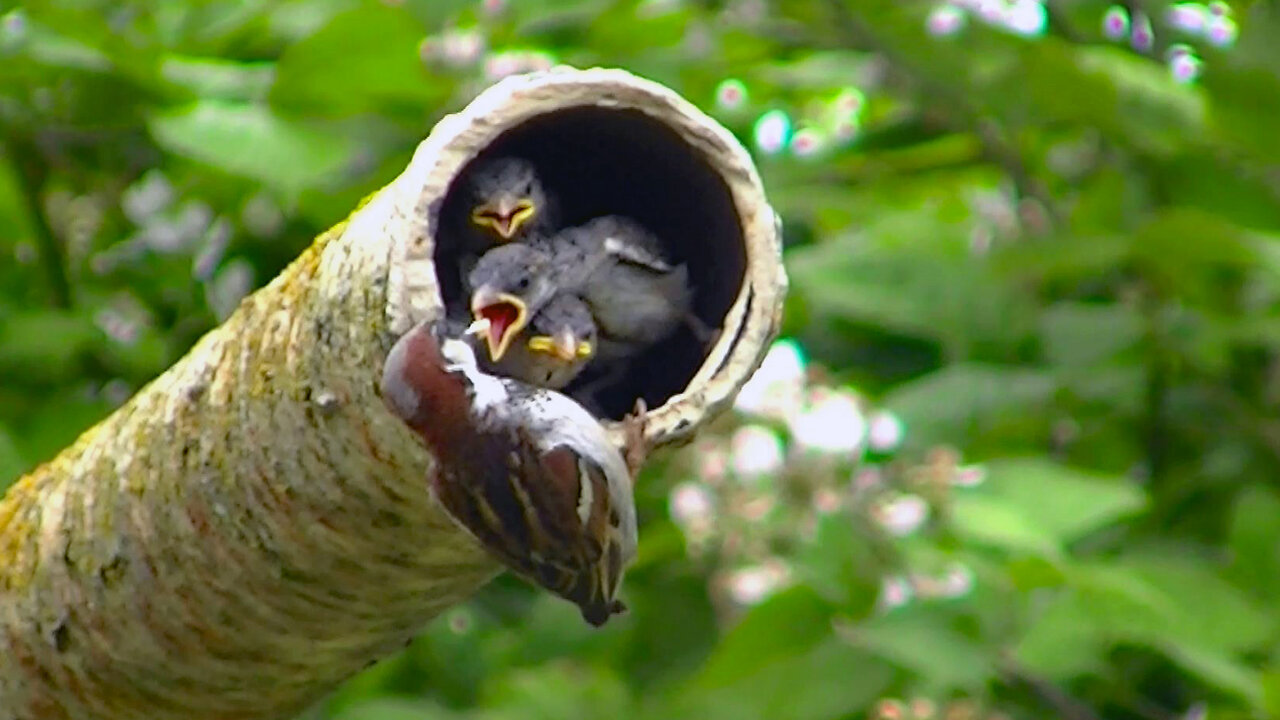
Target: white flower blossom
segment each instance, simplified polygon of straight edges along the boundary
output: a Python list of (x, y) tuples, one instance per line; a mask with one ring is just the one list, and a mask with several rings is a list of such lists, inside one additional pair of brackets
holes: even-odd
[(754, 138), (757, 149), (762, 153), (769, 155), (776, 154), (787, 146), (791, 133), (791, 120), (784, 110), (772, 110), (763, 114), (758, 118), (754, 128)]
[(781, 470), (784, 464), (784, 449), (781, 440), (774, 431), (764, 426), (751, 424), (742, 427), (735, 431), (730, 441), (731, 453), (731, 463), (734, 473), (741, 479), (753, 479), (773, 474)]
[(963, 10), (950, 3), (945, 2), (933, 8), (928, 15), (926, 21), (926, 29), (929, 34), (938, 37), (945, 37), (955, 34), (963, 29), (967, 20), (967, 16)]
[(789, 420), (790, 430), (795, 441), (801, 447), (825, 453), (838, 454), (850, 454), (860, 450), (866, 439), (867, 423), (856, 396), (847, 391), (819, 389), (813, 392), (806, 408)]
[(900, 576), (889, 576), (882, 579), (878, 603), (881, 609), (886, 611), (906, 605), (911, 600), (913, 593), (911, 584), (907, 578)]
[(733, 571), (728, 578), (727, 585), (730, 596), (735, 603), (744, 606), (757, 605), (785, 585), (790, 580), (790, 570), (780, 562), (768, 562), (763, 564)]
[(805, 381), (805, 358), (797, 343), (791, 340), (781, 340), (774, 343), (766, 355), (760, 367), (744, 385), (736, 398), (734, 406), (739, 412), (774, 419), (785, 419), (794, 415), (802, 407)]
[(669, 498), (669, 513), (675, 523), (686, 528), (710, 525), (715, 511), (715, 500), (708, 488), (699, 482), (687, 481), (679, 484), (672, 489)]
[(1007, 29), (1016, 34), (1026, 37), (1040, 36), (1044, 33), (1047, 26), (1047, 13), (1042, 0), (1014, 0), (1006, 10), (1003, 24)]
[(969, 465), (956, 468), (951, 478), (951, 485), (959, 487), (973, 487), (982, 484), (986, 478), (986, 471), (984, 467), (980, 465)]
[(746, 86), (742, 81), (735, 78), (730, 78), (722, 81), (717, 87), (715, 91), (716, 104), (723, 110), (738, 110), (748, 101), (748, 91)]
[(912, 534), (922, 526), (929, 516), (930, 512), (928, 503), (922, 497), (912, 494), (904, 494), (898, 497), (878, 504), (873, 511), (876, 521), (892, 535), (902, 537)]
[(870, 419), (868, 431), (868, 445), (873, 451), (885, 453), (894, 451), (900, 446), (904, 435), (904, 427), (902, 422), (894, 413), (882, 410), (873, 414)]
[(815, 511), (822, 515), (830, 515), (839, 511), (843, 506), (843, 500), (839, 492), (829, 488), (820, 488), (814, 492), (812, 499), (812, 505)]
[(939, 583), (939, 595), (948, 598), (955, 598), (965, 596), (971, 592), (975, 583), (975, 577), (973, 571), (967, 566), (958, 562), (952, 564), (943, 575)]

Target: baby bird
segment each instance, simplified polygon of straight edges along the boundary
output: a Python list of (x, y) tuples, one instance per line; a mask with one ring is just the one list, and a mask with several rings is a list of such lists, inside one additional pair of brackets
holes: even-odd
[[(480, 362), (486, 371), (500, 374), (540, 387), (559, 390), (570, 384), (585, 368), (595, 354), (596, 326), (589, 309), (579, 297), (565, 293), (558, 293), (534, 314), (527, 326), (508, 342), (498, 341), (497, 347), (506, 346), (506, 353)], [(492, 322), (481, 315), (468, 329), (468, 335), (484, 335), (491, 349), (493, 345), (488, 333)]]
[(554, 228), (556, 213), (553, 202), (545, 190), (532, 163), (522, 158), (512, 157), (500, 157), (480, 163), (468, 173), (469, 221), (474, 231), (472, 249), (480, 253), (493, 245), (522, 240), (537, 232)]
[(686, 265), (673, 265), (667, 260), (660, 240), (635, 221), (620, 215), (598, 217), (580, 226), (563, 230), (540, 244), (546, 247), (558, 274), (553, 282), (557, 287), (580, 296), (590, 308), (600, 334), (599, 356), (608, 359), (631, 355), (667, 337), (683, 323), (689, 325), (700, 338), (705, 340), (710, 331), (692, 313), (693, 292)]
[(522, 243), (513, 243), (492, 249), (481, 256), (467, 276), (467, 284), (471, 291), (469, 305), (472, 315), (480, 323), (472, 326), (475, 333), (483, 332), (490, 361), (500, 361), (533, 318), (559, 293), (554, 258), (539, 246)]
[(562, 394), (482, 372), (469, 343), (443, 337), (443, 323), (422, 323), (395, 343), (384, 365), (381, 390), (388, 407), (418, 435), (437, 460), (430, 482), (433, 494), (456, 521), (513, 571), (577, 605), (586, 623), (599, 627), (626, 608), (616, 596), (626, 567), (636, 554), (637, 534), (631, 475), (643, 458), (643, 405), (627, 420), (628, 454), (626, 458), (610, 443), (601, 425), (575, 401)]

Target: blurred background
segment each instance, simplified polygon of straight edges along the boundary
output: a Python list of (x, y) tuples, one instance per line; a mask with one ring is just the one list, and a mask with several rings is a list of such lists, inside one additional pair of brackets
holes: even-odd
[(619, 66), (669, 85), (732, 129), (755, 156), (771, 199), (783, 217), (791, 290), (783, 336), (736, 406), (690, 448), (658, 455), (638, 484), (642, 553), (624, 588), (632, 614), (592, 632), (571, 607), (506, 576), (432, 624), (409, 648), (352, 680), (305, 720), (569, 719), (752, 720), (1094, 718), (1146, 720), (1280, 717), (1280, 130), (1280, 8), (1275, 3), (1058, 0), (42, 0), (0, 9), (0, 488), (62, 448), (171, 363), (364, 196), (395, 177), (434, 123), (502, 75), (564, 64)]

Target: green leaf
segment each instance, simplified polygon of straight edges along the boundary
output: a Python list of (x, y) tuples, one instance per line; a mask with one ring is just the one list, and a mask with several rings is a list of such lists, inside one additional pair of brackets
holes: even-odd
[(1074, 564), (1066, 568), (1068, 583), (1080, 596), (1080, 601), (1092, 617), (1092, 624), (1113, 641), (1122, 639), (1148, 646), (1173, 630), (1173, 626), (1181, 617), (1178, 602), (1125, 568), (1112, 563), (1100, 561)]
[(1264, 692), (1261, 675), (1257, 669), (1218, 652), (1182, 645), (1171, 647), (1167, 653), (1170, 658), (1210, 686), (1227, 693), (1234, 694), (1260, 709), (1264, 706)]
[(428, 701), (396, 698), (379, 698), (366, 700), (345, 709), (333, 716), (333, 720), (448, 720), (457, 717), (455, 714)]
[(1112, 647), (1110, 639), (1099, 628), (1093, 613), (1079, 593), (1062, 592), (1047, 602), (1038, 603), (1026, 623), (1026, 629), (1013, 649), (1014, 656), (1020, 664), (1050, 680), (1061, 681), (1077, 676), (1102, 672), (1106, 665), (1106, 658)]
[(762, 63), (752, 71), (764, 82), (793, 89), (802, 88), (809, 90), (827, 90), (848, 87), (850, 77), (875, 61), (865, 53), (842, 50), (816, 50), (795, 59)]
[(29, 465), (22, 455), (12, 435), (4, 426), (0, 424), (0, 493), (23, 473), (29, 469)]
[(264, 183), (286, 192), (293, 192), (329, 181), (348, 162), (354, 149), (352, 143), (338, 134), (327, 132), (305, 123), (281, 118), (262, 105), (214, 100), (202, 100), (183, 108), (154, 115), (148, 125), (157, 141), (169, 151), (230, 173)]
[(1150, 553), (1123, 559), (1121, 564), (1132, 577), (1143, 582), (1166, 597), (1170, 607), (1182, 616), (1158, 633), (1159, 639), (1182, 646), (1225, 652), (1243, 652), (1270, 645), (1270, 636), (1278, 627), (1274, 615), (1220, 576), (1209, 561), (1172, 549), (1162, 554)]
[[(647, 686), (668, 685), (684, 681), (704, 663), (720, 638), (715, 611), (710, 599), (706, 580), (701, 572), (679, 571), (685, 567), (684, 546), (681, 542), (678, 556), (673, 554), (659, 560), (649, 567), (634, 567), (627, 575), (628, 586), (636, 591), (625, 593), (630, 612), (625, 626), (628, 631), (623, 658), (619, 663), (632, 683), (642, 683)], [(658, 528), (668, 528), (674, 533), (679, 531), (663, 523)], [(663, 627), (665, 632), (649, 632), (654, 627)], [(650, 522), (645, 529), (650, 530), (654, 524)]]
[(951, 626), (946, 614), (921, 608), (909, 607), (861, 623), (849, 629), (849, 636), (856, 645), (916, 674), (931, 693), (946, 694), (952, 691), (976, 692), (994, 678), (995, 672), (993, 654), (978, 641), (965, 636)]
[(1280, 496), (1270, 489), (1254, 486), (1243, 489), (1236, 500), (1229, 529), (1229, 544), (1233, 557), (1232, 574), (1239, 586), (1251, 589), (1258, 596), (1273, 604), (1280, 600), (1280, 521)]
[(80, 435), (115, 409), (100, 393), (91, 393), (88, 382), (80, 382), (52, 392), (46, 393), (36, 411), (19, 426), (13, 426), (12, 430), (19, 439), (19, 445), (25, 458), (32, 463), (45, 462), (69, 445)]
[(1057, 38), (1047, 37), (1025, 46), (1021, 62), (1009, 69), (1004, 90), (1009, 93), (1016, 86), (1018, 93), (1003, 101), (1016, 107), (1029, 100), (1036, 116), (1101, 128), (1107, 135), (1118, 136), (1131, 150), (1158, 155), (1172, 155), (1186, 144), (1189, 137), (1202, 137), (1208, 121), (1208, 105), (1202, 88), (1175, 83), (1165, 66), (1123, 49), (1094, 44), (1086, 46), (1069, 44)]
[(998, 423), (1006, 423), (1022, 418), (1038, 423), (1044, 418), (1057, 385), (1050, 373), (1018, 366), (1002, 366), (973, 363), (958, 363), (898, 386), (883, 399), (883, 406), (899, 415), (910, 429), (907, 440), (920, 443), (954, 441), (968, 433), (977, 434)]
[(1274, 127), (1267, 124), (1267, 118), (1280, 113), (1280, 85), (1273, 70), (1261, 68), (1237, 68), (1234, 72), (1210, 73), (1205, 83), (1213, 94), (1214, 101), (1210, 106), (1210, 121), (1216, 135), (1250, 156), (1266, 162), (1280, 162), (1280, 142), (1276, 138)]
[(379, 3), (368, 3), (334, 16), (321, 29), (287, 48), (277, 63), (276, 81), (270, 94), (274, 104), (318, 115), (335, 117), (367, 112), (386, 102), (402, 103), (420, 110), (448, 97), (452, 84), (432, 79), (425, 70), (419, 55), (419, 44), (424, 36), (423, 28), (406, 9)]
[(745, 676), (764, 671), (786, 657), (802, 653), (821, 643), (831, 632), (832, 607), (805, 586), (797, 586), (778, 593), (752, 609), (719, 644), (700, 672), (691, 680), (694, 685), (708, 688), (728, 685)]
[(1256, 174), (1242, 171), (1236, 160), (1215, 154), (1187, 154), (1175, 159), (1159, 171), (1162, 182), (1170, 196), (1170, 202), (1181, 206), (1192, 207), (1220, 216), (1231, 222), (1257, 230), (1280, 231), (1280, 189)]
[(63, 379), (77, 368), (82, 356), (102, 335), (86, 314), (59, 310), (37, 310), (17, 311), (0, 321), (0, 372), (25, 377), (29, 383), (44, 379)]
[(1142, 318), (1131, 308), (1117, 304), (1092, 304), (1063, 302), (1052, 305), (1045, 309), (1041, 317), (1041, 333), (1047, 359), (1052, 363), (1066, 367), (1082, 369), (1086, 366), (1103, 361), (1135, 346), (1142, 338), (1144, 327)]
[[(939, 210), (936, 217), (914, 209), (895, 212), (882, 209), (873, 224), (856, 234), (792, 251), (788, 258), (794, 289), (825, 324), (837, 320), (859, 323), (907, 336), (935, 340), (952, 356), (963, 356), (974, 343), (1013, 344), (1031, 319), (1016, 288), (994, 282), (988, 264), (970, 255), (967, 237)], [(930, 238), (913, 244), (911, 251), (903, 251), (903, 238)]]
[(1013, 552), (1055, 557), (1061, 553), (1061, 547), (1054, 535), (1022, 515), (1017, 506), (1001, 499), (969, 494), (958, 494), (952, 502), (949, 515), (951, 527), (959, 537), (973, 543), (1002, 549)]
[(581, 717), (620, 718), (633, 717), (635, 712), (627, 685), (607, 666), (590, 666), (559, 662), (526, 669), (514, 669), (494, 676), (482, 702), (482, 709), (473, 716), (480, 720), (556, 720)]
[(241, 62), (214, 58), (169, 54), (162, 61), (160, 71), (165, 80), (187, 89), (200, 98), (246, 101), (264, 100), (274, 78), (275, 64), (268, 62)]
[(895, 674), (890, 667), (870, 654), (830, 635), (828, 628), (828, 636), (815, 646), (772, 657), (772, 661), (751, 672), (746, 672), (714, 687), (699, 684), (678, 695), (669, 702), (650, 706), (644, 717), (650, 720), (668, 720), (673, 717), (691, 720), (824, 720), (848, 716), (865, 709), (887, 689)]
[(1252, 234), (1218, 216), (1193, 208), (1169, 208), (1154, 214), (1135, 232), (1133, 250), (1134, 254), (1169, 280), (1178, 283), (1177, 289), (1192, 287), (1208, 279), (1203, 273), (1204, 267), (1249, 268), (1257, 262)]
[(1146, 496), (1132, 481), (1120, 476), (1100, 475), (1072, 468), (1041, 458), (997, 459), (987, 464), (987, 482), (980, 490), (1004, 501), (1032, 526), (1061, 543), (1070, 543), (1120, 519), (1141, 511), (1146, 505)]
[(873, 609), (880, 590), (883, 562), (878, 562), (866, 534), (859, 532), (851, 517), (845, 514), (833, 514), (819, 517), (816, 536), (800, 553), (794, 568), (802, 581), (825, 599), (842, 610), (842, 614), (859, 617)]

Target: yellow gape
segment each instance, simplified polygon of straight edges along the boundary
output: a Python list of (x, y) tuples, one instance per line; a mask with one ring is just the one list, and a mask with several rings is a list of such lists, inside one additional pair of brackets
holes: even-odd
[(528, 350), (549, 354), (565, 362), (570, 362), (576, 359), (583, 359), (590, 358), (595, 350), (589, 341), (579, 341), (575, 343), (571, 340), (567, 343), (559, 342), (555, 338), (545, 335), (538, 335), (530, 338), (527, 343)]
[(490, 227), (504, 240), (510, 240), (518, 231), (522, 225), (531, 219), (536, 210), (535, 205), (527, 199), (518, 201), (508, 208), (488, 203), (477, 206), (471, 214), (471, 219), (474, 224), (483, 227)]

